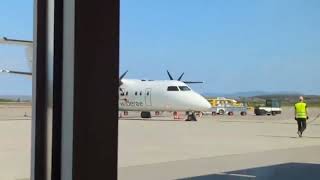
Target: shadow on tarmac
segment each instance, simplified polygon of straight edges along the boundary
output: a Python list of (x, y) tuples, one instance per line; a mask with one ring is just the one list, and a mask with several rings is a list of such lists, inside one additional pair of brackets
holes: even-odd
[(22, 118), (24, 119), (20, 118), (22, 119), (14, 118), (10, 118), (12, 119), (0, 119), (0, 123), (2, 121), (29, 121), (33, 119), (30, 118)]
[(287, 136), (273, 135), (256, 135), (262, 137), (266, 137), (279, 138), (291, 138), (295, 139), (296, 138), (300, 138), (296, 136)]
[(258, 180), (270, 180), (268, 179), (277, 180), (312, 180), (319, 179), (320, 175), (320, 164), (298, 163), (285, 163), (287, 164), (282, 164), (263, 167), (254, 168), (241, 170), (222, 173), (206, 175), (202, 176), (192, 177), (181, 179), (179, 180), (209, 180), (213, 179), (222, 180), (249, 180), (253, 179)]
[(218, 122), (227, 123), (236, 123), (234, 122), (239, 123), (260, 123), (261, 124), (266, 122), (260, 121), (249, 121), (237, 120), (239, 121), (233, 120), (218, 120)]
[[(262, 137), (266, 137), (281, 138), (295, 138), (293, 139), (298, 138), (300, 137), (295, 136), (286, 136), (272, 135), (256, 135)], [(301, 137), (303, 138), (318, 139), (320, 139), (320, 137), (305, 136)]]
[(125, 118), (119, 118), (119, 120), (124, 121), (147, 121), (152, 122), (156, 121), (165, 122), (165, 121), (170, 122), (185, 122), (185, 119), (181, 119), (175, 120), (173, 119), (169, 120), (171, 119), (167, 120), (169, 119), (152, 119), (148, 118), (146, 119), (138, 118), (140, 119)]

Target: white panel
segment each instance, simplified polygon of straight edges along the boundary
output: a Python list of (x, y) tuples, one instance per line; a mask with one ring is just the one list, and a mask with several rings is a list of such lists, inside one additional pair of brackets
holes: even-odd
[(61, 180), (72, 180), (72, 176), (73, 138), (73, 108), (74, 96), (73, 92), (74, 88), (73, 84), (74, 80), (74, 34), (75, 12), (74, 8), (75, 0), (64, 0), (64, 4), (63, 31), (63, 65), (62, 100), (62, 139), (61, 170)]
[(46, 153), (47, 159), (47, 167), (46, 171), (47, 179), (50, 180), (51, 178), (52, 153), (51, 148), (52, 150), (52, 137), (53, 115), (52, 110), (53, 104), (52, 106), (53, 96), (53, 69), (54, 47), (54, 0), (50, 0), (48, 1), (48, 5), (47, 18), (48, 18), (47, 23), (47, 72), (47, 112), (46, 111), (47, 117), (47, 124), (46, 122), (47, 129), (46, 133), (47, 133), (46, 147), (47, 149)]

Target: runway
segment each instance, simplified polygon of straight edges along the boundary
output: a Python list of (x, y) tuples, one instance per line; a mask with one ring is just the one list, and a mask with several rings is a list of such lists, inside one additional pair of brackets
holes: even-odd
[[(213, 179), (299, 179), (316, 179), (320, 177), (320, 119), (309, 124), (303, 138), (298, 138), (296, 124), (293, 119), (293, 108), (284, 108), (283, 114), (275, 116), (254, 116), (251, 112), (246, 116), (204, 116), (196, 122), (188, 122), (181, 120), (174, 120), (171, 114), (165, 113), (159, 117), (155, 117), (151, 119), (140, 119), (138, 113), (131, 113), (127, 116), (119, 119), (119, 137), (118, 174), (120, 180), (133, 179), (192, 179), (196, 180)], [(31, 133), (31, 105), (0, 105), (0, 179), (11, 180), (27, 180), (30, 175)], [(320, 112), (319, 108), (310, 108), (310, 120)], [(105, 117), (106, 121), (110, 119)]]

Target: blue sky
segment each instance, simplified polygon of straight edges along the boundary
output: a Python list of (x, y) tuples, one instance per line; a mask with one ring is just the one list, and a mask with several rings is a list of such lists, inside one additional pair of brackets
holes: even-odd
[[(6, 1), (2, 0), (0, 8), (0, 35), (1, 37), (5, 36), (11, 38), (32, 40), (33, 34), (33, 1), (29, 0), (8, 0)], [(32, 82), (31, 78), (23, 77), (25, 76), (12, 75), (4, 73), (0, 73), (0, 95), (31, 95), (32, 91)], [(0, 68), (5, 68), (14, 70), (29, 71), (29, 70), (25, 56), (25, 51), (23, 47), (14, 46), (0, 45)]]
[[(154, 79), (167, 79), (166, 70), (170, 70), (174, 76), (178, 77), (180, 73), (185, 72), (184, 80), (203, 80), (206, 84), (192, 85), (193, 89), (200, 92), (227, 93), (246, 91), (291, 91), (309, 94), (320, 94), (320, 22), (320, 1), (314, 0), (228, 0), (204, 0), (200, 1), (188, 0), (161, 0), (156, 1), (144, 0), (121, 0), (120, 30), (120, 55), (121, 71), (130, 70), (125, 78)], [(28, 0), (22, 1), (13, 0), (4, 2), (0, 7), (0, 19), (1, 29), (0, 36), (28, 39), (32, 39), (32, 1)], [(31, 80), (18, 76), (0, 74), (0, 83), (5, 85), (0, 87), (0, 94), (31, 94)], [(27, 64), (24, 57), (24, 48), (18, 47), (0, 46), (0, 57), (1, 65), (13, 69), (28, 70)]]

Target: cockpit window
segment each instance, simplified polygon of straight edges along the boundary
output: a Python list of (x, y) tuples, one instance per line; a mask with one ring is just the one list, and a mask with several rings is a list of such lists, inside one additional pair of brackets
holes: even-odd
[(167, 91), (179, 91), (178, 87), (176, 86), (169, 86), (167, 89)]
[(191, 89), (189, 87), (185, 86), (179, 86), (179, 89), (182, 91), (191, 91)]

